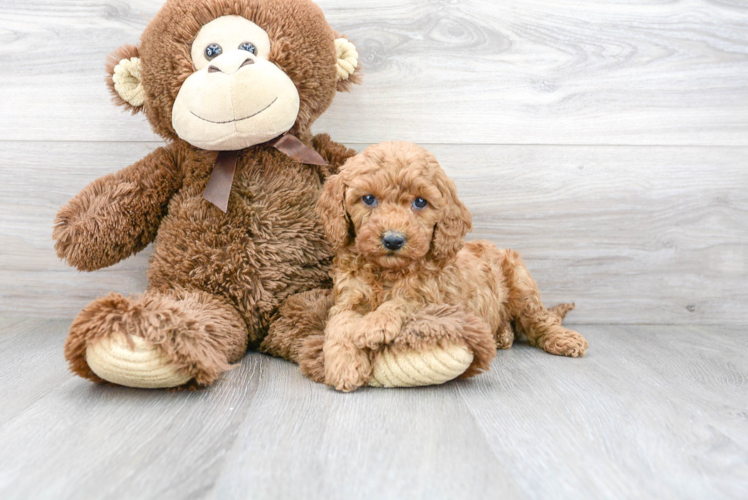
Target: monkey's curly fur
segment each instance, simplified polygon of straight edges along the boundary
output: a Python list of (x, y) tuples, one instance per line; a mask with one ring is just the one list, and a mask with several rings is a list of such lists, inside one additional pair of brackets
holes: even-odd
[[(398, 345), (398, 340), (412, 344), (414, 338), (430, 338), (440, 330), (453, 332), (452, 338), (462, 336), (476, 355), (467, 377), (487, 368), (497, 348), (510, 348), (514, 339), (513, 325), (534, 345), (554, 354), (576, 357), (585, 353), (589, 343), (578, 333), (561, 326), (562, 318), (574, 305), (564, 304), (549, 311), (542, 304), (537, 286), (517, 252), (497, 248), (486, 240), (464, 243), (463, 238), (471, 228), (471, 214), (457, 197), (455, 186), (429, 152), (411, 143), (391, 142), (373, 146), (347, 161), (338, 174), (330, 177), (317, 204), (328, 237), (337, 251), (333, 266), (334, 300), (327, 319), (324, 342), (324, 382), (340, 390), (351, 391), (367, 383), (371, 376), (373, 359), (384, 345)], [(383, 242), (386, 234), (397, 234), (405, 243), (398, 249), (388, 249)], [(421, 320), (427, 310), (431, 321)]]

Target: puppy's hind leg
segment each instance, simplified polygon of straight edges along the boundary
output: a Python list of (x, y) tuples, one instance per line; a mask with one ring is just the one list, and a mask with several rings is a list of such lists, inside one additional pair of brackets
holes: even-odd
[(565, 315), (574, 306), (563, 304), (548, 310), (543, 306), (537, 286), (519, 255), (511, 250), (507, 250), (502, 266), (509, 290), (509, 305), (510, 313), (515, 320), (516, 324), (526, 335), (530, 344), (540, 348), (552, 354), (576, 357), (583, 356), (588, 348), (588, 343), (582, 335), (575, 331), (562, 327), (562, 321)]
[(499, 327), (495, 334), (497, 348), (503, 350), (511, 348), (513, 344), (515, 337), (513, 329), (511, 323), (508, 321), (504, 321)]

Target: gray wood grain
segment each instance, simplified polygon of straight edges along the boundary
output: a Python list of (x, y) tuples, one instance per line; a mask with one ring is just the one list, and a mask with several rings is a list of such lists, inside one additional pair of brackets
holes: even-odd
[(59, 388), (62, 380), (69, 378), (66, 364), (62, 358), (60, 339), (64, 339), (69, 327), (68, 321), (17, 319), (4, 318), (0, 325), (0, 383), (3, 403), (0, 407), (0, 426), (17, 416), (38, 400)]
[[(0, 425), (0, 498), (160, 498), (505, 498), (509, 499), (618, 498), (744, 498), (748, 492), (748, 357), (748, 337), (744, 326), (579, 326), (592, 347), (583, 359), (558, 358), (523, 344), (499, 353), (488, 374), (438, 387), (399, 390), (367, 389), (345, 395), (306, 380), (293, 364), (254, 353), (245, 357), (239, 367), (210, 389), (194, 392), (149, 391), (94, 385), (64, 372), (62, 345), (68, 320), (0, 320), (0, 391), (4, 396)], [(4, 397), (16, 386), (28, 388), (23, 396)]]
[[(748, 317), (748, 202), (748, 175), (745, 169), (746, 147), (658, 147), (480, 146), (427, 145), (457, 183), (459, 195), (475, 215), (473, 238), (486, 238), (500, 246), (520, 250), (538, 282), (546, 302), (576, 301), (578, 307), (570, 318), (579, 323), (746, 323)], [(129, 293), (145, 290), (148, 251), (111, 268), (91, 273), (79, 273), (58, 260), (52, 248), (51, 227), (56, 210), (91, 180), (130, 164), (157, 147), (159, 143), (59, 143), (5, 142), (0, 165), (0, 312), (33, 316), (71, 317), (94, 298), (113, 290)], [(360, 151), (364, 144), (349, 144)]]
[(238, 368), (227, 373), (220, 384), (208, 391), (146, 391), (90, 384), (69, 374), (61, 352), (69, 320), (36, 321), (1, 325), (0, 344), (3, 357), (14, 362), (0, 365), (0, 390), (4, 396), (10, 391), (10, 399), (3, 398), (3, 410), (0, 415), (0, 498), (201, 498), (209, 491), (256, 391), (260, 380), (259, 373), (268, 360), (257, 355), (247, 357)]
[[(365, 70), (365, 84), (349, 95), (341, 95), (318, 125), (344, 142), (376, 142), (395, 138), (427, 143), (538, 144), (649, 144), (748, 145), (748, 6), (744, 2), (704, 0), (673, 2), (630, 0), (549, 2), (544, 0), (470, 1), (398, 0), (319, 0), (331, 24), (358, 44)], [(133, 141), (154, 140), (145, 119), (124, 114), (112, 106), (103, 81), (105, 56), (124, 43), (136, 43), (145, 25), (162, 4), (151, 0), (100, 0), (81, 3), (73, 0), (5, 0), (0, 7), (0, 136), (8, 140)]]
[[(539, 357), (531, 350), (511, 350), (500, 355), (499, 370), (458, 388), (497, 455), (513, 465), (516, 479), (537, 498), (743, 498), (748, 491), (748, 430), (744, 410), (748, 405), (746, 358), (748, 343), (745, 326), (724, 332), (716, 328), (674, 328), (649, 326), (579, 328), (587, 335), (591, 334), (591, 354), (579, 365), (570, 365), (561, 358)], [(539, 480), (527, 471), (550, 471), (553, 479)], [(532, 441), (532, 446), (521, 446), (524, 438)]]

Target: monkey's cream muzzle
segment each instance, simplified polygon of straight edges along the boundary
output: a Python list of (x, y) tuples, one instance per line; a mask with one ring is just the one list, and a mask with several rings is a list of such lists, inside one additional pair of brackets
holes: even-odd
[(172, 126), (182, 139), (197, 147), (208, 150), (238, 150), (270, 140), (289, 130), (295, 123), (299, 111), (300, 99), (295, 86), (289, 77), (273, 63), (256, 57), (243, 50), (233, 50), (212, 60), (211, 64), (192, 74), (181, 87), (172, 110)]
[[(292, 128), (298, 115), (300, 103), (299, 94), (292, 80), (277, 66), (269, 61), (270, 41), (266, 32), (254, 23), (240, 16), (226, 16), (215, 19), (202, 28), (192, 45), (192, 57), (196, 70), (183, 84), (172, 108), (172, 125), (180, 138), (197, 147), (208, 150), (238, 150), (271, 140)], [(211, 58), (206, 55), (206, 48), (220, 46), (221, 54)], [(242, 44), (252, 44), (254, 52), (241, 49)]]

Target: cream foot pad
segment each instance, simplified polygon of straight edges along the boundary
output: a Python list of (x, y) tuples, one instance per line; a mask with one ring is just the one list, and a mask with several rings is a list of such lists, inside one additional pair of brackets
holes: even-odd
[(124, 386), (140, 388), (165, 388), (179, 386), (189, 381), (192, 377), (181, 372), (169, 361), (157, 347), (140, 337), (132, 337), (134, 348), (130, 346), (124, 334), (116, 333), (88, 346), (86, 352), (86, 361), (93, 372), (104, 380)]
[(467, 347), (454, 344), (445, 347), (433, 346), (429, 351), (404, 351), (396, 353), (386, 349), (375, 362), (373, 370), (373, 376), (369, 383), (370, 386), (379, 387), (410, 387), (442, 384), (459, 376), (464, 373), (473, 361), (474, 355)]

